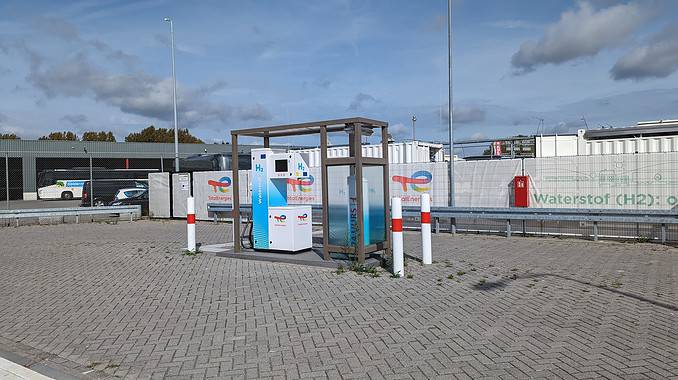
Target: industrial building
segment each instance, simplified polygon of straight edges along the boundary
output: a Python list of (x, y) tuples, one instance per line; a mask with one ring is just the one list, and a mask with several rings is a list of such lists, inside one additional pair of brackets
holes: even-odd
[(576, 135), (561, 135), (535, 136), (536, 157), (584, 156), (595, 155), (624, 154), (647, 153), (678, 152), (678, 120), (660, 120), (658, 121), (639, 122), (635, 126), (618, 128), (607, 128), (591, 130), (579, 129)]
[[(37, 176), (40, 171), (48, 169), (67, 169), (75, 167), (87, 167), (91, 156), (93, 166), (114, 169), (156, 169), (169, 172), (174, 167), (174, 143), (146, 143), (36, 140), (0, 140), (0, 177), (3, 189), (5, 185), (5, 161), (9, 163), (9, 179), (10, 199), (37, 200)], [(217, 144), (179, 144), (180, 157), (184, 158), (195, 154), (231, 154), (231, 145)], [(240, 145), (241, 156), (249, 159), (250, 145)], [(4, 194), (0, 194), (0, 198), (4, 199)]]
[[(174, 143), (146, 143), (75, 141), (31, 140), (0, 140), (0, 188), (5, 188), (5, 161), (9, 163), (9, 187), (10, 199), (37, 200), (37, 177), (41, 171), (49, 169), (68, 169), (76, 167), (89, 167), (91, 157), (92, 166), (113, 169), (156, 169), (162, 171), (174, 171)], [(429, 162), (443, 160), (443, 148), (442, 144), (414, 141), (403, 143), (389, 143), (389, 155), (391, 163)], [(204, 154), (219, 154), (231, 158), (231, 146), (227, 144), (179, 144), (180, 158)], [(250, 149), (258, 147), (253, 145), (239, 145), (240, 159), (240, 169), (249, 169)], [(363, 145), (364, 156), (371, 157), (381, 157), (381, 146)], [(348, 146), (335, 146), (328, 149), (332, 157), (343, 157), (348, 155)], [(298, 151), (308, 154), (311, 163), (319, 163), (319, 148), (307, 148)], [(5, 198), (5, 190), (0, 193), (0, 200)], [(203, 170), (219, 170), (206, 168)]]

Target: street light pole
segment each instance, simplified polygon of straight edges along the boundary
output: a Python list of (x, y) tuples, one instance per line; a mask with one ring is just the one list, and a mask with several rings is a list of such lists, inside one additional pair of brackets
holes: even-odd
[(455, 181), (454, 158), (454, 145), (453, 138), (454, 140), (453, 123), (453, 112), (452, 69), (452, 0), (448, 0), (448, 60), (448, 105), (449, 123), (448, 127), (450, 152), (449, 177), (450, 183), (449, 199), (448, 202), (451, 207), (455, 207)]
[(173, 86), (173, 105), (174, 127), (174, 137), (175, 159), (175, 171), (179, 172), (180, 168), (179, 167), (178, 139), (177, 111), (176, 79), (175, 64), (175, 46), (174, 37), (173, 22), (171, 18), (167, 17), (163, 20), (169, 22), (170, 26), (171, 48), (172, 68)]
[(417, 119), (415, 115), (413, 115), (412, 118), (412, 140), (415, 141), (416, 139), (416, 131), (415, 126)]

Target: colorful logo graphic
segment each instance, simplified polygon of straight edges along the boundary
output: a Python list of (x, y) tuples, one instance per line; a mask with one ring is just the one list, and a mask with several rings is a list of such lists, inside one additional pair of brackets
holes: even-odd
[(208, 180), (208, 186), (212, 186), (212, 190), (213, 192), (217, 192), (218, 191), (222, 193), (226, 193), (231, 185), (231, 180), (229, 177), (225, 176), (221, 177), (218, 181), (212, 180)]
[(295, 179), (293, 178), (288, 178), (287, 183), (292, 186), (292, 191), (297, 191), (297, 186), (299, 186), (299, 191), (304, 192), (312, 192), (312, 186), (314, 182), (314, 178), (312, 175), (308, 177), (303, 177)]
[(282, 214), (278, 216), (274, 216), (275, 221), (278, 222), (285, 222), (286, 218), (286, 215)]
[(417, 186), (420, 185), (425, 185), (429, 184), (432, 180), (432, 174), (428, 171), (422, 170), (424, 171), (418, 171), (413, 173), (411, 177), (399, 176), (393, 176), (392, 179), (393, 181), (401, 184), (404, 192), (407, 192), (407, 185), (411, 185), (411, 189), (417, 192), (424, 192), (430, 190), (430, 186)]
[(303, 222), (303, 221), (307, 221), (308, 217), (309, 216), (305, 213), (297, 216), (299, 220)]

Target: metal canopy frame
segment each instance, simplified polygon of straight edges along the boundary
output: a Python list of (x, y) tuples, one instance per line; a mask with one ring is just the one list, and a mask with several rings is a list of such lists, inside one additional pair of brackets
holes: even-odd
[[(263, 138), (263, 147), (270, 147), (270, 138), (319, 134), (320, 138), (322, 190), (323, 257), (324, 260), (331, 260), (330, 252), (356, 254), (359, 263), (364, 263), (366, 254), (382, 250), (389, 251), (391, 246), (391, 237), (388, 232), (391, 224), (389, 197), (388, 123), (371, 119), (356, 117), (357, 118), (338, 119), (296, 124), (236, 130), (231, 131), (233, 156), (237, 156), (238, 150), (238, 136)], [(348, 166), (354, 169), (356, 186), (357, 224), (356, 246), (338, 246), (329, 244), (328, 186), (328, 166)], [(363, 196), (362, 182), (364, 166), (381, 166), (383, 175), (385, 241), (380, 244), (364, 245)], [(240, 232), (239, 171), (237, 160), (232, 160), (233, 181), (233, 204), (234, 252), (242, 252)], [(382, 158), (362, 157), (362, 139), (364, 129), (380, 129), (381, 134)], [(333, 158), (327, 158), (328, 136), (332, 132), (345, 132), (349, 134), (349, 157)]]

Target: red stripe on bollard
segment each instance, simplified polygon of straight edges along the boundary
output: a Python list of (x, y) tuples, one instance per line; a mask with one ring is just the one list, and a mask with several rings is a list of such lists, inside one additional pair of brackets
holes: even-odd
[(431, 224), (431, 217), (430, 212), (421, 212), (421, 223)]
[(188, 214), (187, 217), (187, 223), (190, 224), (195, 224), (195, 214)]
[(403, 232), (403, 224), (402, 219), (392, 219), (392, 231), (395, 232)]

